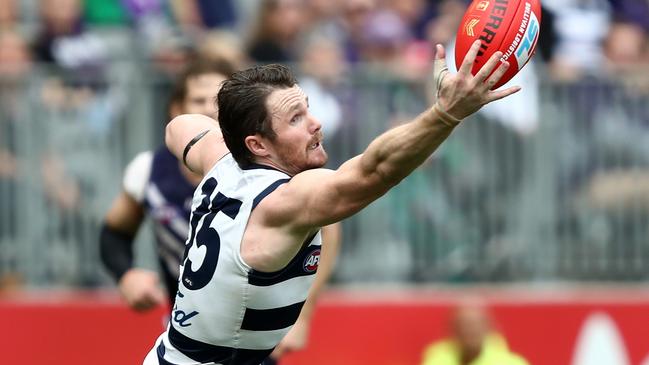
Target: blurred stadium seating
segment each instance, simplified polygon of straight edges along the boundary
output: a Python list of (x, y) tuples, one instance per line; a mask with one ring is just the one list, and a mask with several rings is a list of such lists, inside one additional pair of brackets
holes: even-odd
[[(425, 165), (386, 196), (359, 215), (344, 222), (345, 243), (335, 279), (342, 283), (377, 282), (431, 282), (612, 281), (640, 281), (649, 275), (649, 181), (649, 95), (630, 94), (620, 85), (604, 80), (588, 80), (578, 84), (542, 83), (539, 88), (538, 125), (534, 131), (522, 133), (482, 114), (468, 120)], [(0, 239), (0, 273), (19, 275), (28, 286), (70, 286), (93, 287), (108, 284), (97, 255), (98, 225), (119, 185), (123, 166), (137, 152), (156, 145), (162, 138), (161, 97), (156, 94), (168, 82), (142, 70), (121, 70), (121, 79), (93, 80), (101, 88), (83, 108), (58, 109), (45, 105), (36, 89), (27, 92), (19, 102), (21, 112), (14, 119), (1, 122), (8, 132), (1, 133), (18, 165), (15, 172), (1, 180)], [(414, 90), (423, 85), (404, 85), (394, 80), (382, 80), (361, 68), (348, 75), (349, 106), (343, 104), (345, 120), (325, 142), (335, 165), (359, 152), (375, 136), (426, 103)], [(37, 87), (46, 83), (37, 71), (25, 87)], [(145, 265), (156, 265), (151, 254)]]

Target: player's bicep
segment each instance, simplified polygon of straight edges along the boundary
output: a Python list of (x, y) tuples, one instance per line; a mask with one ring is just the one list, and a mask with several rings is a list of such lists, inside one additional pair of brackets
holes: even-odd
[(316, 186), (306, 203), (309, 208), (308, 224), (314, 224), (318, 226), (328, 225), (342, 220), (358, 212), (384, 193), (383, 189), (376, 188), (383, 185), (378, 183), (382, 179), (377, 174), (364, 172), (359, 166), (360, 162), (360, 156), (343, 164), (338, 170), (331, 172), (327, 178), (323, 177), (319, 179), (322, 183), (315, 182)]
[(165, 142), (170, 151), (191, 170), (199, 174), (203, 174), (209, 170), (220, 158), (228, 152), (219, 127), (216, 121), (206, 116), (195, 114), (185, 114), (175, 118), (166, 126)]
[(364, 173), (360, 165), (360, 155), (345, 163), (337, 170), (318, 169), (306, 171), (295, 176), (282, 190), (278, 200), (287, 202), (284, 217), (286, 223), (300, 227), (318, 227), (332, 224), (350, 216), (359, 211), (385, 192), (377, 188), (380, 177), (373, 173)]

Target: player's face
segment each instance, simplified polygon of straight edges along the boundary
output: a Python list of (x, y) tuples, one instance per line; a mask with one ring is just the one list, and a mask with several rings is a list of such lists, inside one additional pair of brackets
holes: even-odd
[(328, 157), (322, 144), (323, 138), (320, 122), (311, 115), (308, 110), (308, 98), (298, 85), (291, 88), (274, 90), (268, 97), (267, 106), (271, 114), (273, 130), (277, 134), (272, 143), (278, 161), (285, 170), (293, 175), (309, 169), (322, 167), (326, 164)]
[(190, 78), (187, 81), (187, 93), (183, 103), (183, 108), (182, 113), (193, 114), (202, 114), (217, 120), (217, 110), (215, 100), (215, 98), (220, 88), (221, 82), (225, 80), (225, 76), (215, 73), (209, 73)]

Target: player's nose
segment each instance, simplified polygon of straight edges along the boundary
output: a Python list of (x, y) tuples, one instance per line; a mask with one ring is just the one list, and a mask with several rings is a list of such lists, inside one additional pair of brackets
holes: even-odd
[(313, 134), (314, 133), (318, 132), (321, 128), (322, 126), (319, 120), (311, 114), (308, 115), (309, 121), (309, 132)]

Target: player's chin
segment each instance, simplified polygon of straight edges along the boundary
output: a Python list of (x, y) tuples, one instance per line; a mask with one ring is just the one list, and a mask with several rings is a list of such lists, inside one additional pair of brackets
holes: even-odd
[(308, 161), (309, 169), (317, 168), (321, 168), (322, 167), (327, 163), (328, 159), (328, 155), (324, 149), (320, 147), (321, 148), (315, 149), (317, 150), (310, 151)]

